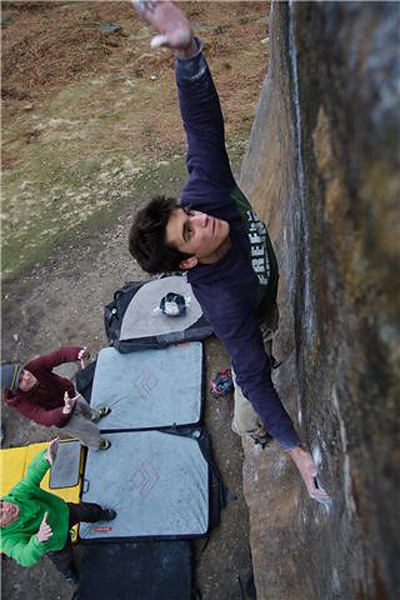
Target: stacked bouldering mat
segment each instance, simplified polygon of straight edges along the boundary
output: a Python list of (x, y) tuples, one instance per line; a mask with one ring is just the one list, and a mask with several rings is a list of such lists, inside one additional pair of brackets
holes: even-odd
[(80, 537), (84, 539), (121, 538), (157, 538), (170, 537), (175, 538), (204, 536), (207, 532), (209, 525), (209, 478), (208, 465), (197, 440), (198, 432), (187, 435), (152, 430), (148, 431), (114, 433), (106, 434), (112, 445), (108, 452), (100, 453), (89, 452), (85, 472), (85, 487), (82, 494), (83, 501), (96, 501), (103, 505), (110, 506), (117, 510), (118, 516), (107, 528), (97, 528), (96, 524), (81, 524)]
[(100, 422), (101, 428), (108, 431), (122, 430), (151, 429), (175, 426), (197, 425), (200, 421), (202, 412), (203, 386), (203, 350), (200, 341), (170, 346), (161, 350), (149, 349), (123, 355), (113, 348), (106, 348), (101, 350), (98, 357), (92, 387), (91, 403), (93, 407), (105, 405), (110, 407), (112, 412)]
[[(95, 364), (80, 373), (77, 383), (93, 407), (109, 406), (112, 412), (100, 421), (102, 436), (111, 442), (111, 447), (105, 452), (88, 451), (81, 500), (98, 502), (117, 510), (116, 520), (105, 524), (81, 524), (80, 537), (84, 543), (79, 600), (110, 598), (126, 599), (155, 600), (168, 597), (177, 600), (190, 600), (195, 596), (191, 539), (206, 536), (212, 527), (219, 523), (220, 511), (225, 503), (225, 491), (212, 457), (211, 438), (201, 426), (204, 392), (203, 348), (200, 341), (211, 334), (211, 330), (185, 278), (174, 276), (146, 282), (132, 282), (116, 292), (114, 301), (105, 308), (106, 331), (111, 347), (102, 349)], [(172, 318), (162, 311), (167, 296), (172, 293), (185, 298), (185, 311)]]

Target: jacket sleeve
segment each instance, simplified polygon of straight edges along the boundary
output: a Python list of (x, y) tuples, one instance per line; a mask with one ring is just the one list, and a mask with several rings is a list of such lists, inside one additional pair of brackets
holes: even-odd
[(72, 362), (78, 360), (78, 355), (82, 348), (83, 347), (62, 347), (59, 349), (46, 355), (41, 356), (28, 362), (25, 367), (26, 369), (35, 373), (36, 370), (51, 370), (55, 367), (65, 363)]
[(24, 567), (31, 567), (38, 563), (41, 558), (46, 552), (46, 544), (40, 542), (35, 534), (29, 538), (23, 539), (23, 534), (21, 534), (20, 539), (16, 542), (14, 535), (13, 538), (2, 540), (1, 551)]
[(176, 59), (176, 77), (180, 109), (188, 143), (187, 164), (191, 182), (201, 181), (203, 185), (208, 182), (211, 186), (232, 189), (235, 183), (230, 167), (225, 145), (224, 124), (219, 100), (208, 65), (202, 53), (202, 43), (196, 38), (199, 48), (198, 53), (190, 59)]
[(50, 463), (45, 457), (47, 450), (43, 449), (32, 461), (29, 466), (27, 472), (25, 476), (21, 481), (14, 489), (16, 489), (19, 485), (39, 487), (41, 482), (43, 478), (47, 472), (51, 467)]
[(14, 404), (10, 403), (18, 412), (27, 418), (34, 421), (40, 425), (48, 427), (54, 426), (61, 428), (67, 424), (71, 417), (72, 413), (66, 414), (62, 413), (63, 406), (58, 407), (50, 410), (46, 410), (34, 402), (34, 397), (31, 402), (27, 401), (15, 403)]
[[(231, 358), (237, 382), (245, 396), (253, 406), (268, 433), (278, 440), (285, 450), (289, 450), (301, 444), (290, 417), (283, 406), (271, 378), (271, 371), (268, 357), (265, 352), (259, 324), (255, 316), (247, 316), (241, 319), (236, 314), (229, 316), (229, 309), (224, 311), (224, 319), (217, 319), (213, 324), (215, 334), (223, 341)], [(224, 328), (219, 327), (221, 322), (225, 323)]]

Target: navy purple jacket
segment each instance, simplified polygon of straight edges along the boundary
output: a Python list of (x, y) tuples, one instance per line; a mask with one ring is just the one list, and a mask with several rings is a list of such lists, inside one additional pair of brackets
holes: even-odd
[(231, 171), (225, 146), (224, 125), (218, 97), (209, 69), (200, 47), (198, 53), (190, 59), (176, 61), (176, 75), (180, 108), (188, 143), (187, 166), (189, 177), (181, 195), (181, 204), (224, 220), (230, 224), (231, 249), (218, 263), (207, 265), (199, 264), (188, 271), (188, 278), (197, 299), (213, 327), (215, 333), (224, 343), (230, 356), (238, 384), (258, 414), (267, 431), (287, 450), (299, 445), (300, 441), (291, 419), (285, 410), (271, 380), (271, 371), (268, 357), (265, 352), (258, 318), (268, 312), (275, 302), (279, 275), (276, 258), (265, 225), (257, 218), (248, 201), (237, 186)]

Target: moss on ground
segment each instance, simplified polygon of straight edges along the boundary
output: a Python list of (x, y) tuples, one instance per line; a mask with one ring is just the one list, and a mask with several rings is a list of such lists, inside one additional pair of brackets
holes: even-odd
[[(187, 176), (183, 158), (159, 161), (153, 160), (132, 162), (124, 152), (109, 159), (106, 164), (96, 159), (78, 162), (64, 166), (56, 161), (49, 168), (44, 165), (34, 173), (26, 173), (23, 181), (13, 172), (5, 183), (6, 193), (9, 198), (7, 217), (3, 222), (3, 245), (2, 266), (3, 282), (11, 282), (28, 273), (33, 268), (65, 251), (80, 239), (93, 240), (112, 225), (119, 215), (131, 208), (133, 212), (154, 194), (167, 192), (178, 193)], [(236, 141), (230, 152), (233, 165), (237, 165), (243, 153), (243, 144)]]

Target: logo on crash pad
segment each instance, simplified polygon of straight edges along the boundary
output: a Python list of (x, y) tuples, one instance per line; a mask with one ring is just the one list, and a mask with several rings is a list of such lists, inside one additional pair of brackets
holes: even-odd
[(134, 384), (139, 394), (142, 399), (147, 399), (152, 391), (157, 385), (159, 381), (158, 377), (149, 369), (143, 369), (135, 380)]
[(160, 478), (159, 472), (154, 467), (149, 460), (143, 461), (133, 477), (133, 484), (139, 491), (140, 496), (144, 499), (148, 497), (151, 491), (157, 483)]

